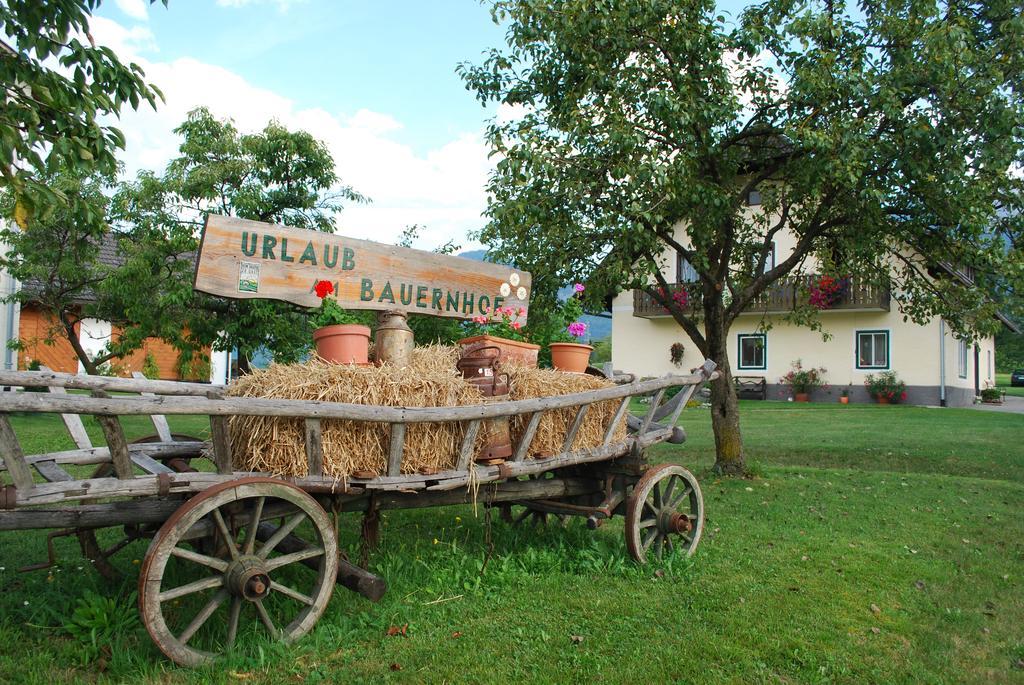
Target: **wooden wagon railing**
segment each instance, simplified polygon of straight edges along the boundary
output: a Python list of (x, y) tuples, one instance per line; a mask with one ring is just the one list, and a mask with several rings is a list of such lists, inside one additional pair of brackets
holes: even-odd
[[(45, 386), (58, 390), (49, 394), (16, 392), (0, 395), (0, 469), (8, 472), (14, 484), (0, 487), (0, 509), (112, 498), (192, 494), (230, 478), (264, 474), (232, 471), (228, 417), (236, 415), (303, 418), (309, 476), (283, 478), (309, 492), (361, 496), (370, 491), (446, 491), (474, 483), (482, 484), (640, 452), (651, 444), (681, 437), (675, 421), (696, 387), (713, 377), (714, 363), (708, 362), (690, 375), (670, 376), (569, 395), (458, 407), (408, 408), (293, 400), (224, 397), (224, 386), (36, 372), (0, 372), (0, 386)], [(390, 424), (391, 441), (387, 475), (366, 479), (324, 476), (320, 423), (327, 418)], [(78, 445), (80, 449), (25, 457), (7, 415), (12, 412), (59, 413), (67, 418), (85, 414), (98, 417), (109, 445), (102, 448)], [(399, 473), (407, 424), (426, 422), (463, 422), (466, 426), (454, 469), (428, 475)], [(208, 415), (211, 423), (210, 443), (168, 441), (169, 429), (154, 444), (126, 445), (117, 416)], [(483, 421), (494, 417), (529, 415), (524, 433), (506, 463), (490, 466), (473, 464), (475, 438)], [(528, 460), (527, 453), (544, 412), (576, 407), (576, 413), (558, 455)], [(576, 434), (591, 404), (619, 399), (619, 406), (600, 446), (571, 450)], [(176, 472), (161, 461), (174, 456), (196, 456), (201, 453), (211, 455), (216, 472)], [(63, 465), (112, 463), (116, 477), (75, 479), (63, 469)], [(653, 395), (647, 413), (641, 418), (627, 414), (632, 397)], [(614, 441), (617, 426), (625, 419), (631, 432), (624, 440)], [(667, 388), (684, 386), (670, 403), (662, 403)], [(65, 389), (89, 390), (94, 396), (66, 394)], [(129, 396), (111, 396), (112, 392), (142, 393)], [(45, 482), (37, 483), (33, 468)], [(144, 475), (134, 475), (137, 466)], [(61, 520), (75, 517), (67, 513)]]

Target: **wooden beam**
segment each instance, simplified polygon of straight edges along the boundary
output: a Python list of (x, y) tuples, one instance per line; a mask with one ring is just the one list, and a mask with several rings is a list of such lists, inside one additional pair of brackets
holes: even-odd
[(228, 417), (221, 415), (210, 415), (211, 437), (214, 455), (214, 460), (219, 474), (229, 474), (233, 472), (231, 454), (231, 446)]
[(30, 469), (26, 461), (18, 439), (11, 425), (7, 414), (0, 414), (0, 453), (3, 457), (5, 465), (16, 488), (20, 491), (19, 496), (34, 487), (34, 480)]
[(401, 464), (406, 428), (405, 424), (399, 423), (392, 423), (391, 427), (389, 453), (388, 467), (387, 476), (399, 476), (401, 472)]
[(460, 472), (465, 470), (470, 466), (472, 458), (475, 452), (475, 441), (481, 424), (481, 420), (471, 420), (467, 426), (464, 438), (461, 445), (457, 465), (455, 470)]
[(308, 476), (319, 476), (323, 475), (323, 451), (322, 446), (321, 423), (319, 419), (305, 419), (305, 447), (307, 462)]
[(513, 462), (521, 462), (526, 456), (530, 446), (534, 438), (543, 415), (543, 411), (536, 411), (531, 416), (517, 446), (512, 459)]
[(603, 445), (607, 445), (612, 441), (618, 425), (627, 411), (632, 398), (627, 396), (622, 399), (612, 420), (608, 427), (603, 440)]
[[(154, 414), (150, 417), (156, 432), (161, 441), (166, 442), (173, 442), (172, 434), (167, 420), (165, 416), (161, 414)], [(149, 380), (146, 376), (139, 371), (136, 371), (131, 375), (136, 379), (147, 381)], [(146, 392), (141, 392), (141, 396), (156, 397), (156, 393)]]
[[(87, 449), (92, 447), (92, 443), (81, 418), (78, 414), (65, 413), (60, 416), (76, 446), (82, 449)], [(66, 388), (59, 386), (49, 386), (48, 391), (53, 394), (66, 395)]]
[(566, 453), (572, 451), (572, 446), (576, 436), (584, 420), (588, 410), (591, 405), (581, 405), (577, 411), (574, 419), (566, 435), (561, 452)]

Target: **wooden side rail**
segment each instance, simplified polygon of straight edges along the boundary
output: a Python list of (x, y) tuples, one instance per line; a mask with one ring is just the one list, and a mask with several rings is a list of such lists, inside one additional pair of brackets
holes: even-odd
[(62, 387), (67, 389), (96, 390), (111, 392), (146, 393), (161, 395), (206, 397), (211, 391), (223, 391), (226, 386), (209, 384), (174, 381), (151, 380), (144, 377), (125, 378), (62, 373), (49, 370), (31, 371), (13, 371), (1, 370), (0, 375), (0, 386), (35, 387)]
[(567, 395), (485, 404), (450, 407), (409, 408), (299, 400), (228, 397), (221, 399), (173, 396), (97, 398), (73, 395), (56, 396), (31, 393), (18, 393), (0, 396), (0, 412), (43, 412), (122, 415), (183, 414), (270, 416), (297, 418), (335, 419), (395, 423), (466, 421), (532, 413), (539, 410), (558, 409), (656, 392), (672, 386), (695, 386), (715, 377), (713, 362), (707, 361), (699, 373), (682, 376), (669, 376), (613, 387)]

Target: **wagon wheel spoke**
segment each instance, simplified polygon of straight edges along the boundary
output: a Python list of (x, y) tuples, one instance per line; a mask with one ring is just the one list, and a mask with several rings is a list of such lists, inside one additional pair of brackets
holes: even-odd
[(237, 635), (240, 614), (243, 600), (239, 597), (233, 597), (229, 615), (227, 639), (227, 649), (233, 648)]
[(243, 550), (243, 554), (250, 555), (253, 553), (257, 531), (260, 521), (266, 497), (259, 497), (254, 508), (252, 516), (249, 522)]
[(324, 554), (323, 548), (314, 548), (312, 547), (302, 550), (270, 559), (266, 562), (265, 567), (268, 572), (272, 571), (283, 566), (313, 558)]
[(238, 560), (239, 552), (234, 537), (230, 532), (222, 515), (219, 508), (213, 510), (212, 514), (216, 525), (224, 541), (232, 560)]
[(253, 602), (261, 621), (273, 637), (277, 638), (280, 637), (280, 633), (275, 625), (261, 599)]
[(178, 640), (185, 645), (227, 598), (229, 594), (226, 589), (221, 588), (210, 600), (196, 615), (184, 630), (178, 637)]
[(655, 518), (649, 518), (641, 521), (638, 525), (639, 529), (647, 528), (656, 525), (657, 521)]
[(662, 499), (660, 491), (660, 483), (655, 483), (653, 490), (653, 507), (656, 512), (659, 512), (662, 508)]
[(265, 559), (282, 540), (287, 536), (299, 525), (305, 520), (306, 514), (300, 511), (289, 519), (266, 541), (257, 554), (258, 557)]
[(158, 597), (160, 602), (165, 602), (209, 589), (223, 587), (224, 581), (221, 576), (214, 576), (195, 581), (160, 593)]
[(671, 500), (668, 508), (671, 510), (676, 510), (693, 491), (692, 488), (687, 487), (681, 492), (672, 500)]
[(292, 588), (276, 582), (271, 582), (271, 589), (309, 606), (314, 605), (314, 600), (310, 597)]
[(174, 547), (170, 552), (173, 556), (194, 562), (221, 572), (226, 571), (229, 565), (226, 561), (187, 549), (179, 547)]
[(667, 479), (667, 484), (663, 493), (662, 494), (662, 502), (672, 503), (672, 492), (678, 477), (672, 476)]
[(656, 529), (650, 531), (643, 541), (642, 545), (642, 549), (645, 553), (648, 550), (656, 538), (660, 536), (660, 532)]

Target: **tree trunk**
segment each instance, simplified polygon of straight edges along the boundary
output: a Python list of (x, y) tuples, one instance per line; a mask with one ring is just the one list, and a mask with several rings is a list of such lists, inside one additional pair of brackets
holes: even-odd
[(711, 384), (711, 415), (716, 447), (716, 459), (713, 469), (715, 473), (722, 475), (741, 476), (746, 474), (746, 468), (739, 420), (738, 401), (731, 371), (728, 354), (728, 328), (725, 324), (723, 306), (719, 303), (710, 303), (705, 308), (707, 345), (709, 357), (717, 364), (719, 378)]

